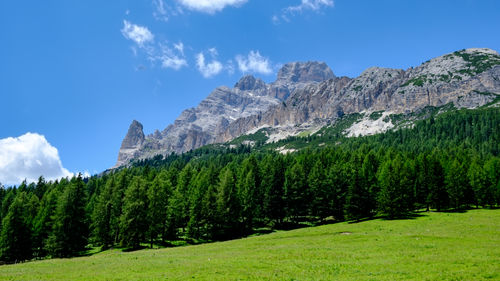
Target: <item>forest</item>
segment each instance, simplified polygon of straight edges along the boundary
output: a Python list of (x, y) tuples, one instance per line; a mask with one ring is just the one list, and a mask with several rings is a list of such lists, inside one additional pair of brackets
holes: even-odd
[[(272, 149), (242, 146), (222, 149), (209, 146), (179, 155), (159, 156), (87, 178), (78, 175), (70, 179), (47, 181), (42, 177), (35, 183), (23, 182), (20, 186), (0, 188), (1, 210), (0, 261), (10, 263), (50, 257), (68, 257), (81, 255), (90, 248), (108, 249), (114, 246), (132, 250), (146, 247), (179, 245), (181, 241), (190, 244), (239, 238), (260, 232), (343, 221), (359, 221), (382, 216), (389, 219), (410, 218), (418, 212), (433, 211), (456, 211), (472, 208), (493, 208), (500, 205), (500, 110), (496, 108), (453, 111), (419, 121), (412, 126), (372, 136), (347, 138), (339, 134), (324, 134), (300, 138), (292, 137), (279, 143), (300, 143), (304, 147), (297, 152), (283, 155)], [(330, 145), (318, 147), (317, 142), (324, 142)]]

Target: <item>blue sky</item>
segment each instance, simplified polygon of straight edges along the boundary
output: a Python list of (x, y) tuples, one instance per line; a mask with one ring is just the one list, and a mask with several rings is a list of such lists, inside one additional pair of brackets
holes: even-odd
[(21, 178), (32, 178), (38, 173), (53, 177), (81, 171), (96, 173), (114, 165), (122, 140), (133, 118), (143, 123), (146, 134), (166, 127), (186, 108), (195, 106), (218, 85), (233, 85), (245, 73), (252, 73), (266, 81), (273, 81), (280, 64), (292, 61), (318, 60), (326, 62), (337, 76), (355, 77), (370, 66), (401, 68), (416, 66), (430, 58), (464, 48), (485, 46), (500, 51), (500, 2), (493, 0), (380, 0), (210, 0), (188, 0), (68, 1), (64, 0), (26, 1), (5, 0), (0, 2), (0, 93), (2, 116), (0, 120), (0, 182), (13, 184)]

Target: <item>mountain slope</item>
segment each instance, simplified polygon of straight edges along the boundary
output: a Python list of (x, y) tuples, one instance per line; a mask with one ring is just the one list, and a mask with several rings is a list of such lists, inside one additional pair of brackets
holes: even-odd
[[(332, 124), (344, 115), (363, 112), (382, 112), (375, 129), (369, 120), (350, 131), (350, 136), (376, 133), (392, 128), (393, 124), (384, 117), (389, 114), (406, 114), (419, 111), (428, 106), (439, 107), (451, 103), (457, 108), (476, 108), (495, 100), (500, 91), (500, 56), (495, 50), (478, 48), (454, 52), (432, 59), (415, 68), (405, 70), (374, 67), (367, 69), (358, 78), (336, 77), (326, 64), (314, 62), (286, 64), (279, 72), (276, 82), (268, 84), (252, 76), (245, 76), (231, 89), (227, 87), (219, 87), (195, 108), (184, 111), (174, 123), (161, 132), (142, 138), (141, 133), (136, 130), (137, 124), (133, 123), (129, 131), (138, 135), (127, 134), (119, 154), (117, 166), (125, 164), (132, 159), (152, 157), (157, 154), (168, 154), (172, 152), (184, 152), (207, 144), (225, 142), (245, 134), (251, 134), (263, 128), (267, 128), (270, 136), (269, 141), (274, 141), (305, 132), (314, 132), (327, 125)], [(132, 146), (131, 139), (138, 141)]]
[(358, 223), (341, 223), (274, 233), (261, 236), (209, 244), (154, 250), (145, 250), (126, 253), (119, 250), (112, 250), (86, 257), (67, 259), (55, 259), (1, 266), (0, 279), (15, 280), (160, 280), (168, 279), (177, 280), (332, 280), (498, 280), (500, 273), (498, 266), (500, 254), (498, 225), (500, 221), (500, 210), (479, 209), (461, 213), (423, 213), (415, 219), (397, 220), (374, 220)]
[[(196, 107), (185, 110), (174, 122), (161, 132), (157, 131), (151, 135), (141, 138), (142, 130), (138, 131), (137, 120), (132, 123), (120, 150), (116, 167), (128, 163), (131, 159), (151, 157), (157, 154), (168, 154), (172, 152), (181, 153), (216, 141), (216, 136), (220, 133), (226, 131), (229, 124), (240, 118), (257, 115), (274, 105), (278, 104), (297, 91), (307, 86), (316, 84), (327, 79), (336, 77), (326, 64), (317, 62), (306, 62), (304, 63), (292, 63), (284, 65), (279, 72), (276, 82), (268, 84), (250, 75), (245, 76), (232, 88), (223, 86), (216, 89)], [(131, 140), (138, 141), (131, 144)]]

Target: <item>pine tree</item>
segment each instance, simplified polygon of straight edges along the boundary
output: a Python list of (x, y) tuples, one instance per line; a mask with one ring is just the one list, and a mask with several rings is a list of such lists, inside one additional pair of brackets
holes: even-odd
[(436, 156), (428, 156), (428, 165), (426, 174), (429, 193), (427, 199), (428, 204), (433, 207), (439, 212), (448, 205), (449, 198), (444, 182), (444, 173), (443, 168)]
[(495, 204), (500, 205), (500, 158), (496, 157), (494, 157), (490, 159), (485, 163), (484, 168), (486, 175), (487, 181), (487, 185), (490, 190), (490, 193), (494, 195), (491, 201), (493, 206), (493, 204)]
[(47, 190), (42, 199), (40, 203), (40, 207), (36, 216), (34, 220), (33, 227), (33, 243), (34, 253), (36, 257), (43, 257), (47, 255), (47, 243), (48, 238), (52, 231), (53, 220), (57, 207), (59, 199), (61, 195), (57, 187), (56, 188), (57, 184), (53, 184), (52, 187)]
[(378, 197), (378, 208), (380, 212), (386, 215), (390, 218), (395, 218), (403, 216), (407, 214), (409, 210), (408, 205), (408, 201), (406, 197), (408, 190), (406, 187), (406, 180), (401, 176), (405, 174), (401, 157), (399, 155), (393, 160), (386, 160), (382, 165), (378, 176), (379, 180), (380, 190)]
[(345, 163), (336, 163), (331, 166), (328, 172), (327, 179), (330, 186), (329, 190), (331, 201), (331, 211), (333, 216), (335, 220), (340, 221), (344, 221), (344, 212), (345, 202), (349, 184), (348, 180), (350, 176), (349, 173), (350, 169), (348, 167)]
[(134, 249), (138, 249), (148, 228), (147, 211), (147, 189), (145, 181), (139, 176), (134, 176), (125, 192), (125, 195), (123, 201), (123, 212), (120, 218), (120, 224), (122, 245)]
[(463, 172), (467, 169), (461, 165), (457, 159), (454, 159), (449, 166), (447, 172), (445, 176), (445, 183), (447, 191), (449, 195), (450, 202), (454, 209), (460, 209), (464, 202), (465, 190), (468, 183), (467, 178), (463, 176), (467, 174)]
[(244, 230), (248, 232), (251, 231), (255, 223), (261, 222), (263, 215), (262, 203), (264, 200), (264, 192), (261, 185), (262, 180), (261, 179), (258, 163), (254, 155), (252, 155), (243, 161), (238, 172), (238, 178), (237, 183), (240, 201), (242, 205), (242, 212), (243, 226)]
[(236, 184), (236, 178), (232, 169), (229, 165), (226, 169), (221, 172), (216, 205), (217, 212), (222, 229), (221, 234), (221, 238), (233, 238), (241, 235), (240, 230), (240, 213), (241, 211)]
[(172, 239), (177, 235), (177, 229), (182, 227), (184, 229), (187, 225), (189, 221), (190, 209), (190, 202), (189, 200), (192, 189), (191, 187), (194, 175), (194, 171), (191, 165), (189, 164), (183, 168), (179, 174), (176, 187), (172, 195), (169, 199), (167, 216), (168, 218), (167, 223), (168, 223), (167, 227), (169, 231), (167, 233)]
[(40, 176), (36, 185), (35, 192), (35, 193), (38, 197), (41, 200), (43, 196), (47, 190), (47, 184), (43, 176)]
[(266, 217), (273, 222), (273, 227), (282, 223), (285, 215), (284, 193), (283, 187), (284, 185), (284, 179), (285, 167), (282, 156), (280, 155), (274, 157), (270, 156), (265, 159), (262, 168), (262, 181), (261, 185), (265, 195), (264, 196), (263, 210)]
[(311, 209), (311, 214), (318, 217), (322, 220), (327, 217), (331, 214), (330, 203), (331, 199), (330, 196), (329, 187), (327, 179), (325, 165), (318, 159), (311, 170), (308, 177), (308, 182), (311, 189), (312, 196)]
[(165, 237), (166, 223), (167, 217), (168, 203), (168, 199), (171, 195), (172, 191), (172, 186), (170, 182), (167, 177), (167, 172), (164, 170), (157, 175), (149, 186), (147, 193), (148, 197), (148, 219), (149, 225), (148, 234), (150, 238), (150, 246), (152, 249), (154, 240), (161, 234), (164, 242)]
[(491, 203), (493, 196), (492, 190), (488, 188), (487, 181), (487, 177), (485, 172), (482, 167), (475, 159), (471, 164), (469, 168), (468, 175), (469, 183), (471, 186), (474, 193), (475, 198), (476, 202), (476, 207), (481, 206), (485, 206)]
[(345, 208), (346, 216), (350, 219), (359, 220), (363, 218), (369, 217), (371, 215), (370, 204), (370, 196), (368, 188), (364, 183), (361, 173), (362, 172), (358, 170), (351, 164), (350, 178), (347, 192)]
[(248, 170), (248, 173), (240, 173), (241, 175), (238, 182), (238, 191), (241, 204), (242, 208), (241, 212), (242, 220), (242, 225), (244, 233), (249, 233), (252, 231), (254, 223), (254, 217), (256, 213), (256, 199), (254, 195), (256, 190), (257, 185), (254, 170)]
[(47, 246), (51, 255), (57, 257), (67, 257), (74, 256), (85, 249), (87, 242), (88, 228), (86, 220), (85, 208), (86, 196), (84, 183), (80, 173), (78, 177), (74, 177), (70, 182), (66, 189), (59, 199), (59, 202), (54, 217), (52, 232), (48, 240)]
[(294, 222), (298, 222), (299, 217), (306, 216), (307, 214), (307, 204), (308, 196), (307, 179), (302, 165), (297, 162), (289, 169), (285, 173), (285, 182), (284, 187), (286, 204), (287, 216), (293, 220)]
[(26, 211), (26, 206), (28, 202), (28, 197), (25, 192), (19, 192), (10, 206), (6, 215), (2, 222), (2, 228), (0, 236), (0, 260), (7, 262), (14, 262), (27, 260), (32, 257), (32, 244), (30, 228), (28, 220), (28, 215)]
[(91, 225), (93, 238), (100, 246), (101, 244), (103, 250), (107, 249), (114, 244), (114, 233), (111, 228), (111, 222), (113, 214), (113, 200), (112, 202), (113, 194), (113, 189), (114, 181), (112, 177), (110, 181), (109, 179), (104, 186), (103, 190), (101, 191), (96, 200), (97, 201), (93, 210), (92, 217), (92, 223)]
[(378, 195), (380, 189), (378, 185), (377, 174), (378, 166), (378, 162), (374, 152), (371, 151), (364, 157), (360, 173), (362, 184), (368, 192), (368, 200), (366, 208), (367, 210), (367, 215), (370, 216), (375, 212), (376, 208), (376, 199)]

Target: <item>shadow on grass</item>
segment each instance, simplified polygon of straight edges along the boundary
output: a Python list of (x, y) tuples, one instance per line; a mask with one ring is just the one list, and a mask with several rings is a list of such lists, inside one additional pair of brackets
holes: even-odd
[(149, 247), (143, 246), (141, 244), (141, 246), (130, 248), (124, 248), (123, 247), (122, 252), (131, 252), (141, 250), (148, 248)]
[(424, 217), (427, 216), (426, 214), (422, 213), (411, 213), (409, 214), (404, 214), (396, 216), (383, 216), (379, 217), (380, 219), (385, 220), (413, 220), (420, 217)]

